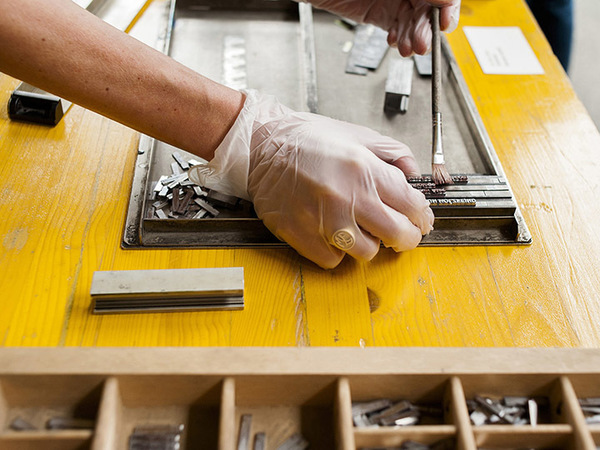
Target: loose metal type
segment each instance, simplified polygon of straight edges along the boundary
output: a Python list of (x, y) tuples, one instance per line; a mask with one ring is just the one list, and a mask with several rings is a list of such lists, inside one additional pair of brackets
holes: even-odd
[[(469, 245), (510, 245), (531, 243), (531, 236), (525, 224), (503, 170), (448, 44), (444, 39), (442, 43), (444, 87), (443, 102), (453, 102), (449, 108), (445, 103), (445, 133), (447, 167), (453, 177), (462, 177), (467, 181), (445, 186), (432, 186), (430, 177), (408, 181), (427, 196), (436, 218), (433, 231), (422, 239), (422, 246)], [(322, 82), (332, 70), (331, 60), (338, 59), (343, 83), (336, 92), (355, 92), (364, 84), (368, 98), (384, 97), (381, 81), (387, 76), (388, 58), (384, 59), (381, 68), (365, 77), (344, 74), (347, 55), (323, 40), (336, 33), (351, 33), (334, 23), (334, 18), (322, 12), (313, 14), (309, 5), (302, 3), (302, 13), (298, 14), (298, 5), (282, 0), (267, 2), (257, 0), (246, 5), (235, 2), (210, 2), (198, 0), (173, 0), (168, 6), (167, 30), (163, 33), (162, 50), (184, 61), (188, 52), (197, 51), (182, 36), (195, 36), (205, 28), (211, 33), (240, 33), (239, 20), (251, 21), (263, 15), (268, 19), (256, 20), (259, 28), (275, 27), (277, 21), (267, 18), (280, 17), (285, 27), (280, 30), (284, 37), (295, 36), (299, 41), (301, 50), (293, 72), (302, 76), (297, 85), (288, 80), (279, 86), (275, 73), (283, 67), (256, 73), (257, 67), (267, 66), (251, 59), (268, 51), (256, 51), (262, 46), (255, 40), (257, 32), (239, 36), (245, 39), (248, 88), (275, 91), (282, 101), (297, 109), (331, 114), (331, 107), (339, 96), (324, 88)], [(235, 207), (208, 202), (219, 214), (199, 212), (198, 217), (173, 217), (153, 210), (162, 205), (154, 191), (160, 178), (172, 176), (173, 151), (179, 151), (185, 160), (190, 161), (194, 156), (143, 135), (140, 140), (123, 240), (123, 247), (270, 247), (287, 245), (273, 236), (256, 216), (250, 205), (241, 202)], [(423, 103), (419, 92), (426, 86), (427, 106), (430, 100), (430, 79), (414, 71), (411, 98), (411, 108), (406, 114), (394, 116), (410, 131), (422, 129), (426, 137), (415, 140), (410, 133), (399, 138), (413, 149), (431, 139), (428, 113), (419, 118)], [(384, 134), (398, 129), (397, 122), (383, 120), (383, 106), (376, 113), (374, 108), (345, 109), (340, 113), (351, 122), (356, 115), (365, 114), (368, 120), (363, 125), (382, 124)], [(464, 141), (468, 170), (457, 171), (451, 166), (457, 160), (452, 154), (453, 147), (461, 146)], [(199, 59), (192, 57), (191, 67), (202, 72), (213, 70), (219, 64), (208, 65), (211, 54)], [(293, 56), (280, 50), (274, 57), (284, 60), (273, 64), (294, 65)], [(224, 39), (219, 35), (203, 51), (210, 53), (212, 46), (222, 45)], [(217, 48), (211, 56), (222, 63), (222, 49)], [(222, 67), (213, 76), (219, 78), (227, 67)], [(278, 46), (286, 39), (267, 43)], [(292, 34), (294, 19), (298, 28)], [(207, 209), (194, 200), (201, 210)], [(181, 22), (175, 29), (175, 21)], [(429, 148), (426, 157), (430, 158)]]

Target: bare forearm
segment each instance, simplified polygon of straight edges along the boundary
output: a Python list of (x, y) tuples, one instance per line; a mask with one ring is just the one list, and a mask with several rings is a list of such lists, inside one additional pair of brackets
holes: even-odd
[(242, 94), (211, 81), (99, 20), (68, 0), (39, 1), (35, 0), (0, 0), (0, 71), (25, 81), (104, 115), (142, 132), (208, 159), (212, 158), (214, 151), (234, 122), (243, 104)]

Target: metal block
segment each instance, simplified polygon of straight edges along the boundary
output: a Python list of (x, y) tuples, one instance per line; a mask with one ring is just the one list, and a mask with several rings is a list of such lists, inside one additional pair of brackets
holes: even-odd
[(244, 309), (244, 289), (243, 268), (175, 269), (116, 271), (98, 271), (94, 273), (90, 292), (93, 303), (93, 312), (99, 314), (129, 312), (143, 312), (221, 309)]
[(418, 73), (421, 76), (432, 76), (432, 57), (431, 53), (424, 55), (413, 55), (413, 59)]
[(395, 59), (390, 62), (385, 88), (385, 94), (384, 111), (392, 113), (398, 112), (402, 113), (406, 113), (408, 109), (409, 101), (412, 88), (412, 82), (414, 66), (413, 59)]

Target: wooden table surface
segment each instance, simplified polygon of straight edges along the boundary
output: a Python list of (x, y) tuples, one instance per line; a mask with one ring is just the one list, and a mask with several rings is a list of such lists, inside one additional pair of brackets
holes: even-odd
[[(545, 75), (529, 76), (483, 75), (461, 28), (448, 37), (533, 237), (532, 246), (422, 248), (399, 254), (385, 249), (370, 263), (358, 263), (349, 257), (335, 270), (323, 271), (289, 249), (123, 250), (120, 246), (139, 134), (75, 105), (55, 128), (9, 122), (5, 108), (0, 108), (0, 346), (460, 346), (504, 346), (599, 347), (600, 341), (600, 136), (522, 0), (463, 0), (461, 25), (520, 26), (544, 67)], [(244, 266), (246, 307), (243, 311), (95, 316), (90, 313), (90, 288), (93, 271)], [(5, 105), (18, 81), (0, 74), (0, 104)], [(152, 19), (152, 6), (139, 26)]]

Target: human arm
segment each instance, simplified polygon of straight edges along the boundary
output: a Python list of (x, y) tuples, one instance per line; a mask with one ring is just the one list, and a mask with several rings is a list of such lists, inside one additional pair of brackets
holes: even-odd
[(10, 75), (104, 115), (144, 133), (191, 152), (208, 160), (212, 159), (214, 151), (234, 122), (242, 106), (244, 99), (242, 94), (210, 80), (98, 19), (69, 0), (40, 1), (36, 0), (0, 0), (0, 71)]
[(205, 78), (164, 55), (107, 25), (68, 0), (37, 1), (33, 0), (0, 0), (0, 70), (111, 118), (151, 136), (209, 160), (204, 185), (253, 201), (258, 214), (270, 230), (305, 256), (323, 267), (335, 267), (346, 253), (332, 245), (332, 234), (338, 226), (351, 229), (356, 235), (356, 245), (346, 252), (359, 259), (368, 261), (378, 252), (380, 240), (398, 251), (413, 248), (432, 227), (433, 216), (423, 195), (409, 187), (403, 174), (418, 172), (409, 147), (365, 128), (306, 113), (297, 113), (258, 93), (240, 93)]

